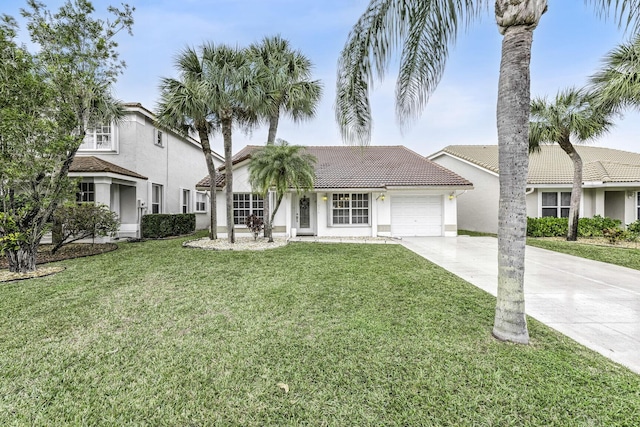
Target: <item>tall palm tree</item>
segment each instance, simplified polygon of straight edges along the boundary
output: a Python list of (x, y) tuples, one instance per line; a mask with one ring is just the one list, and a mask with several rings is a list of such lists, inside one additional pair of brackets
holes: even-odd
[(610, 52), (605, 58), (603, 68), (591, 78), (591, 82), (600, 102), (606, 106), (616, 111), (622, 110), (628, 107), (640, 107), (640, 33), (634, 39), (627, 43), (622, 44)]
[(209, 196), (210, 225), (209, 238), (213, 240), (217, 239), (216, 169), (213, 160), (213, 155), (209, 138), (218, 126), (217, 117), (210, 105), (211, 94), (207, 79), (211, 72), (210, 66), (194, 48), (187, 48), (179, 53), (175, 61), (175, 66), (180, 75), (180, 79), (162, 78), (160, 85), (160, 100), (157, 106), (156, 120), (160, 126), (180, 131), (184, 134), (195, 131), (199, 137), (209, 176)]
[[(352, 143), (368, 144), (371, 134), (371, 122), (369, 90), (378, 76), (383, 77), (396, 48), (401, 46), (400, 69), (396, 87), (396, 114), (401, 126), (417, 117), (440, 81), (450, 46), (454, 42), (460, 29), (467, 26), (490, 4), (490, 0), (430, 0), (416, 1), (394, 0), (371, 0), (366, 10), (355, 25), (343, 50), (338, 65), (336, 116), (343, 138)], [(500, 32), (503, 36), (498, 95), (497, 115), (500, 179), (499, 229), (498, 234), (499, 254), (498, 293), (493, 334), (496, 338), (521, 343), (528, 343), (528, 336), (524, 305), (524, 257), (526, 226), (526, 204), (525, 197), (528, 162), (528, 139), (530, 92), (530, 58), (533, 31), (547, 8), (547, 0), (495, 0), (495, 17)], [(619, 22), (637, 29), (640, 16), (640, 0), (589, 0), (600, 13), (613, 9)]]
[(232, 159), (232, 131), (234, 127), (249, 129), (258, 122), (258, 112), (265, 95), (263, 88), (264, 71), (259, 67), (253, 66), (248, 50), (209, 43), (203, 45), (203, 60), (206, 64), (207, 70), (204, 80), (208, 97), (207, 103), (219, 122), (223, 136), (225, 161), (225, 181), (227, 225), (228, 239), (230, 243), (235, 243), (235, 232), (233, 220), (233, 182)]
[(607, 132), (613, 124), (609, 119), (610, 113), (595, 104), (593, 95), (581, 90), (570, 88), (558, 93), (552, 104), (543, 98), (535, 98), (531, 103), (531, 118), (529, 136), (529, 152), (540, 151), (540, 144), (557, 143), (572, 160), (574, 169), (568, 224), (567, 241), (576, 241), (578, 232), (579, 207), (582, 195), (582, 173), (583, 163), (571, 140), (578, 143), (583, 143), (596, 138)]
[[(275, 188), (276, 201), (267, 223), (272, 224), (274, 218), (284, 196), (290, 189), (294, 189), (299, 193), (313, 188), (315, 179), (314, 165), (316, 161), (315, 157), (304, 152), (304, 147), (296, 145), (289, 145), (287, 141), (280, 139), (274, 144), (269, 144), (253, 153), (249, 164), (250, 182), (253, 188), (257, 190), (264, 197), (271, 188)], [(274, 241), (271, 233), (268, 241)]]
[[(265, 94), (262, 107), (262, 114), (269, 123), (267, 144), (273, 144), (276, 138), (280, 115), (285, 114), (296, 122), (313, 118), (322, 93), (322, 85), (319, 80), (311, 80), (312, 62), (299, 51), (292, 49), (288, 40), (278, 35), (270, 37), (265, 37), (260, 43), (252, 44), (249, 48), (249, 52), (255, 65), (262, 69), (265, 77), (263, 81)], [(264, 200), (265, 223), (264, 235), (272, 242), (272, 225), (269, 220), (270, 201), (268, 191)]]

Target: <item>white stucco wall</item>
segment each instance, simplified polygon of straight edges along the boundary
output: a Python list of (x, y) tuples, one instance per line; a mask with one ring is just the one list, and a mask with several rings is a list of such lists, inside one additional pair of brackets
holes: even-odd
[(457, 196), (457, 229), (491, 233), (497, 233), (498, 225), (499, 179), (497, 175), (460, 160), (447, 155), (441, 155), (431, 160), (453, 171), (471, 182), (475, 188)]
[[(127, 203), (132, 199), (137, 205), (137, 200), (142, 200), (147, 207), (138, 211), (142, 214), (151, 213), (151, 184), (163, 185), (162, 213), (182, 213), (181, 197), (183, 188), (190, 191), (189, 211), (195, 212), (196, 191), (195, 184), (207, 174), (206, 164), (200, 146), (170, 131), (163, 131), (163, 146), (156, 145), (156, 129), (150, 118), (139, 109), (129, 110), (121, 122), (117, 124), (115, 151), (79, 151), (78, 155), (91, 155), (146, 176), (149, 180), (132, 179), (137, 182), (135, 198), (128, 194), (125, 199)], [(196, 229), (202, 229), (209, 226), (209, 213), (196, 213)], [(222, 162), (214, 156), (214, 164), (218, 167)], [(123, 220), (130, 221), (130, 213)]]

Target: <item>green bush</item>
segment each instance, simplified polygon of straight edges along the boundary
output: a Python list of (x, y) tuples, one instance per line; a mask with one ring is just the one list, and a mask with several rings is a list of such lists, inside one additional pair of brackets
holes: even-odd
[[(544, 218), (527, 218), (527, 237), (566, 237), (568, 230), (568, 218), (542, 217)], [(620, 228), (621, 222), (620, 220), (604, 217), (597, 215), (591, 218), (580, 218), (578, 224), (578, 237), (603, 237), (605, 230)]]
[(107, 205), (88, 203), (69, 203), (59, 207), (54, 211), (53, 216), (52, 241), (53, 245), (51, 252), (56, 253), (59, 248), (65, 245), (82, 239), (89, 238), (95, 239), (95, 237), (115, 236), (120, 226), (118, 215), (109, 209)]
[(142, 238), (159, 238), (182, 235), (191, 233), (195, 231), (196, 222), (195, 218), (195, 214), (150, 214), (142, 216)]
[(567, 218), (544, 217), (542, 218), (527, 218), (527, 236), (532, 237), (551, 237), (566, 236), (568, 229), (568, 222)]

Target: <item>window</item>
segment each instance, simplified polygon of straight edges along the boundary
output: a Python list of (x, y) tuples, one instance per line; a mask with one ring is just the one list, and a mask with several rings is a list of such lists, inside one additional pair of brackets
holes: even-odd
[(202, 192), (196, 192), (195, 194), (196, 198), (195, 203), (195, 212), (206, 212), (207, 210), (207, 197), (206, 193)]
[(252, 214), (254, 214), (264, 220), (264, 200), (260, 195), (248, 193), (233, 193), (233, 219), (235, 225), (245, 225), (246, 218)]
[(332, 195), (332, 222), (334, 225), (345, 224), (369, 224), (369, 194), (353, 193), (355, 194), (343, 193), (337, 193)]
[(571, 192), (542, 192), (542, 217), (561, 217), (565, 218), (569, 216), (569, 212), (571, 199)]
[(182, 189), (181, 200), (181, 210), (183, 214), (189, 213), (191, 209), (190, 202), (191, 201), (190, 196), (190, 190), (186, 189)]
[(80, 182), (78, 185), (78, 191), (76, 194), (76, 200), (78, 203), (82, 203), (95, 202), (95, 187), (93, 182)]
[(164, 145), (164, 136), (162, 131), (158, 129), (156, 129), (154, 133), (154, 144), (160, 147), (163, 147)]
[(637, 219), (640, 220), (640, 192), (637, 192)]
[(89, 128), (86, 131), (85, 137), (82, 144), (80, 145), (79, 150), (115, 150), (113, 133), (113, 128), (111, 124), (100, 124)]
[(163, 189), (162, 185), (156, 184), (152, 184), (152, 214), (157, 214), (162, 213), (162, 195)]

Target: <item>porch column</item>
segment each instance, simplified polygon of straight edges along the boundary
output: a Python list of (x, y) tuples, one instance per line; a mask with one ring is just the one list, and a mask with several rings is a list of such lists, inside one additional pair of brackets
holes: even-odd
[(102, 204), (107, 205), (110, 209), (112, 208), (111, 199), (111, 189), (112, 179), (107, 177), (94, 177), (95, 203), (98, 204)]
[(603, 189), (595, 189), (595, 210), (594, 215), (599, 215), (603, 217), (605, 216), (605, 190)]

